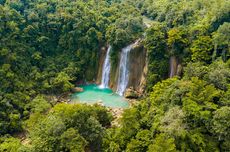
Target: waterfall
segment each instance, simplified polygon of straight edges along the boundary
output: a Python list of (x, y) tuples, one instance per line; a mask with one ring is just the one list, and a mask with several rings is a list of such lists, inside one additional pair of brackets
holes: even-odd
[(128, 84), (129, 78), (129, 53), (133, 47), (133, 46), (137, 44), (137, 42), (135, 42), (135, 43), (128, 46), (122, 49), (120, 60), (119, 69), (119, 73), (117, 89), (116, 93), (120, 95), (121, 96), (123, 95), (125, 91)]
[(105, 59), (103, 66), (102, 74), (102, 78), (101, 83), (99, 87), (102, 88), (108, 88), (109, 86), (110, 71), (111, 67), (110, 62), (110, 56), (111, 46), (109, 46), (107, 50), (107, 51)]
[(170, 61), (170, 72), (169, 77), (171, 78), (175, 76), (177, 72), (177, 60), (175, 56), (171, 56), (170, 59), (169, 63)]

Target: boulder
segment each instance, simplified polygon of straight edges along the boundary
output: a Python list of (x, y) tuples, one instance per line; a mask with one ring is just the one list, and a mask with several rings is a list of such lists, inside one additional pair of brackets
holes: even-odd
[(76, 87), (71, 90), (74, 92), (83, 92), (84, 91), (83, 88), (80, 87)]
[(95, 103), (97, 104), (95, 105), (104, 106), (103, 101), (99, 101)]
[(127, 89), (126, 90), (124, 94), (125, 98), (137, 99), (139, 97), (138, 92), (133, 89), (133, 87), (131, 87)]

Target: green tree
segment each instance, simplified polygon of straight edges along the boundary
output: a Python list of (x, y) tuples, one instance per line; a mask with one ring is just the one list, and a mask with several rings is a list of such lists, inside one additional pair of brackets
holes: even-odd
[(41, 113), (46, 112), (47, 110), (51, 108), (51, 107), (50, 103), (46, 100), (45, 100), (43, 96), (38, 96), (34, 98), (30, 103), (26, 105), (26, 109), (28, 109), (30, 111), (34, 113), (38, 113), (36, 112)]
[(52, 86), (56, 93), (64, 92), (68, 92), (69, 91), (73, 88), (73, 84), (70, 83), (71, 79), (72, 80), (66, 73), (62, 72), (58, 73), (58, 74), (56, 78), (54, 78), (52, 85)]
[(84, 152), (84, 149), (87, 144), (87, 141), (81, 136), (80, 136), (76, 130), (72, 128), (70, 128), (64, 132), (61, 136), (61, 141), (60, 146), (62, 150), (63, 148), (63, 151), (80, 152)]
[[(214, 31), (213, 38), (214, 44), (217, 50), (218, 45), (219, 47), (223, 47), (222, 56), (223, 60), (226, 61), (228, 56), (229, 56), (230, 50), (230, 29), (229, 31), (230, 27), (230, 23), (226, 22), (223, 23), (223, 24), (219, 26), (218, 30), (215, 33)], [(217, 51), (216, 49), (215, 51)]]
[(157, 135), (153, 142), (154, 143), (150, 145), (148, 151), (149, 152), (176, 152), (176, 147), (174, 143), (174, 139), (169, 137), (165, 134), (160, 134), (158, 135)]
[(192, 44), (190, 49), (192, 53), (192, 60), (195, 61), (210, 61), (212, 53), (213, 48), (212, 43), (212, 39), (208, 36), (199, 36), (198, 39), (194, 40)]
[(224, 140), (229, 141), (230, 139), (229, 134), (230, 122), (229, 124), (230, 120), (230, 107), (226, 106), (224, 106), (214, 112), (213, 120), (212, 121), (213, 124), (212, 128), (214, 132), (214, 133), (218, 135), (218, 140)]
[(143, 131), (139, 131), (136, 136), (136, 138), (131, 140), (129, 144), (127, 146), (127, 150), (125, 151), (130, 152), (134, 152), (147, 151), (149, 144), (150, 146), (151, 140), (151, 132), (148, 130), (141, 130)]
[(0, 151), (5, 151), (16, 152), (21, 151), (19, 150), (23, 147), (22, 146), (19, 139), (18, 139), (11, 137), (1, 137), (0, 140)]
[(156, 22), (158, 23), (154, 23), (151, 27), (146, 30), (146, 35), (144, 40), (144, 44), (147, 50), (148, 59), (149, 61), (148, 66), (147, 85), (148, 83), (147, 89), (148, 91), (152, 90), (153, 85), (158, 81), (168, 76), (168, 56), (166, 40), (166, 28), (163, 24)]
[(168, 46), (171, 50), (171, 54), (174, 55), (178, 56), (182, 54), (183, 54), (183, 52), (185, 48), (188, 44), (188, 39), (186, 35), (187, 34), (184, 28), (182, 27), (178, 28), (173, 28), (168, 31), (168, 35), (167, 44)]

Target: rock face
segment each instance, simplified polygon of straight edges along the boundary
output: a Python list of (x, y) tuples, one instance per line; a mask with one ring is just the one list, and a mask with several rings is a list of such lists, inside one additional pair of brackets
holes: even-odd
[(98, 65), (99, 63), (98, 67), (97, 76), (96, 83), (99, 84), (101, 83), (102, 73), (103, 65), (106, 55), (106, 53), (107, 47), (102, 47), (100, 53), (99, 60)]
[(142, 74), (140, 81), (140, 84), (138, 88), (138, 92), (141, 93), (142, 96), (145, 92), (147, 84), (146, 85), (147, 81), (146, 80), (148, 72), (148, 56), (146, 52), (146, 56), (144, 68)]
[(117, 87), (117, 85), (119, 74), (119, 65), (120, 57), (120, 53), (115, 54), (117, 55), (116, 58), (116, 62), (112, 63), (111, 66), (110, 82), (110, 88), (114, 91), (116, 91)]
[(169, 77), (171, 78), (175, 76), (181, 76), (182, 74), (182, 72), (183, 68), (178, 59), (176, 56), (171, 56), (170, 59), (169, 63), (170, 67), (169, 72)]
[(126, 88), (125, 95), (124, 93), (125, 98), (136, 99), (140, 96), (139, 95), (137, 91), (133, 89), (135, 88), (131, 87), (127, 89)]
[(147, 57), (147, 52), (144, 48), (142, 43), (140, 41), (133, 49), (130, 53), (130, 61), (129, 65), (130, 67), (129, 82), (127, 88), (132, 87), (133, 87), (133, 89), (139, 92), (143, 92), (141, 91), (142, 89), (140, 88), (144, 87), (147, 74)]
[(177, 69), (177, 75), (180, 76), (182, 75), (183, 68), (181, 64), (178, 64)]
[(178, 60), (177, 59), (175, 56), (171, 56), (170, 58), (169, 65), (170, 63), (170, 67), (169, 72), (170, 70), (169, 76), (170, 78), (174, 77), (177, 73)]

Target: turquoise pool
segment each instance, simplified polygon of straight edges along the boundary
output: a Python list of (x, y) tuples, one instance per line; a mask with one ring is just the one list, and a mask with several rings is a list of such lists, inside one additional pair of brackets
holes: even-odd
[(96, 85), (95, 84), (91, 84), (91, 85), (80, 86), (85, 90), (82, 92), (73, 94), (71, 98), (72, 98), (72, 102), (76, 102), (93, 104), (96, 103), (100, 102), (101, 103), (105, 106), (115, 108), (128, 108), (129, 106), (129, 104), (127, 100), (125, 100), (125, 98), (120, 96), (116, 94), (110, 89), (102, 89), (100, 88)]

